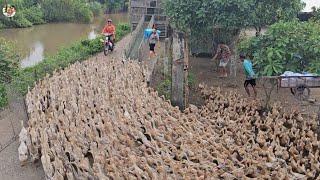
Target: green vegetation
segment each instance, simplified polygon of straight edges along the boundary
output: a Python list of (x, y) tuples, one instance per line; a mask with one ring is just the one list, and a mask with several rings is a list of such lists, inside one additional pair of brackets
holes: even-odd
[(0, 84), (0, 109), (6, 106), (8, 102), (8, 100), (5, 86), (4, 84)]
[[(320, 74), (320, 51), (319, 47), (320, 41), (320, 24), (312, 21), (303, 23), (296, 21), (292, 22), (279, 22), (269, 27), (265, 35), (264, 35), (243, 40), (238, 46), (238, 51), (246, 53), (250, 57), (252, 58), (258, 75), (261, 76), (270, 76), (279, 75), (286, 71), (301, 72), (306, 71)], [(269, 110), (271, 106), (270, 101), (272, 92), (276, 89), (277, 82), (276, 79), (268, 78), (261, 83), (264, 88), (265, 96), (265, 108)]]
[(235, 41), (238, 39), (241, 29), (249, 27), (255, 27), (256, 31), (256, 35), (260, 35), (262, 27), (272, 24), (280, 20), (290, 20), (295, 19), (298, 13), (303, 7), (303, 5), (300, 0), (279, 0), (270, 2), (269, 0), (227, 0), (207, 0), (197, 1), (193, 0), (189, 1), (179, 0), (167, 0), (165, 4), (166, 13), (170, 18), (170, 22), (173, 27), (185, 33), (187, 42), (191, 45), (193, 52), (199, 52), (203, 49), (203, 52), (211, 53), (217, 48), (218, 44), (223, 43), (233, 46)]
[(316, 21), (320, 22), (320, 8), (316, 9), (317, 8), (313, 8), (313, 17), (311, 19), (312, 21)]
[(4, 40), (5, 39), (0, 38), (0, 79), (0, 83), (9, 83), (12, 79), (12, 78), (15, 74), (18, 67), (18, 57), (14, 51), (14, 49), (15, 49), (13, 44)]
[(104, 5), (107, 13), (112, 13), (121, 11), (123, 12), (127, 11), (129, 4), (129, 0), (96, 0), (99, 2)]
[(18, 67), (18, 57), (14, 51), (14, 45), (0, 38), (0, 108), (4, 107), (7, 103), (7, 101), (6, 90), (5, 85), (11, 82), (12, 79), (15, 75), (17, 71)]
[(47, 22), (82, 22), (87, 23), (91, 22), (93, 18), (93, 14), (91, 11), (89, 6), (82, 0), (43, 0), (41, 4), (42, 9), (44, 13), (44, 17)]
[[(104, 8), (108, 9), (118, 8), (118, 3), (119, 5), (126, 4), (127, 1), (121, 0), (109, 2), (110, 1), (92, 0), (40, 0), (7, 0), (7, 3), (10, 4), (15, 5), (16, 9), (16, 14), (13, 18), (8, 18), (1, 14), (0, 15), (0, 28), (14, 28), (29, 27), (33, 25), (42, 24), (48, 22), (71, 22), (90, 23), (93, 19), (94, 16), (98, 16), (102, 14)], [(5, 4), (5, 0), (0, 0), (1, 6)], [(113, 6), (113, 4), (117, 5), (117, 6)]]
[(164, 80), (159, 84), (158, 84), (157, 88), (156, 88), (159, 94), (160, 95), (164, 95), (166, 99), (171, 99), (171, 84), (172, 82), (170, 77), (168, 77)]
[(264, 26), (272, 24), (277, 21), (282, 19), (287, 20), (296, 18), (297, 13), (304, 7), (300, 0), (293, 0), (289, 1), (285, 0), (279, 0), (270, 2), (269, 0), (228, 0), (229, 1), (221, 0), (214, 0), (216, 1), (209, 0), (197, 1), (193, 0), (189, 1), (179, 0), (167, 0), (165, 5), (167, 14), (170, 18), (173, 25), (180, 30), (185, 32), (194, 31), (201, 29), (212, 28), (213, 26), (217, 26), (227, 28), (240, 29), (244, 27), (255, 27), (258, 29)]
[(38, 7), (30, 7), (30, 8), (22, 10), (22, 12), (20, 13), (18, 11), (18, 14), (24, 14), (22, 15), (24, 16), (26, 20), (28, 20), (31, 24), (32, 25), (44, 24), (45, 22), (44, 18), (44, 14), (42, 10)]
[[(83, 40), (75, 43), (70, 47), (66, 48), (62, 48), (57, 54), (53, 56), (47, 57), (41, 62), (35, 66), (23, 69), (20, 70), (14, 78), (13, 84), (16, 89), (23, 94), (26, 94), (28, 90), (28, 87), (32, 87), (36, 81), (40, 80), (48, 74), (52, 74), (56, 70), (63, 69), (76, 62), (85, 60), (103, 50), (103, 45), (100, 41), (101, 37), (97, 37), (96, 39), (92, 40)], [(127, 24), (118, 24), (117, 27), (117, 40), (120, 40), (122, 37), (130, 32), (130, 26)]]
[[(249, 56), (253, 57), (253, 61), (259, 75), (265, 75), (269, 76), (274, 75), (279, 75), (286, 71), (292, 71), (296, 72), (307, 71), (315, 73), (320, 73), (320, 51), (319, 47), (320, 41), (320, 24), (313, 22), (306, 22), (302, 23), (297, 21), (291, 22), (279, 22), (269, 27), (265, 35), (259, 37), (255, 37), (242, 41), (239, 46), (239, 51), (247, 53)], [(300, 61), (298, 56), (302, 56)], [(301, 66), (303, 63), (305, 67)]]
[(98, 16), (102, 14), (103, 6), (98, 2), (90, 2), (89, 5), (89, 7), (94, 16)]

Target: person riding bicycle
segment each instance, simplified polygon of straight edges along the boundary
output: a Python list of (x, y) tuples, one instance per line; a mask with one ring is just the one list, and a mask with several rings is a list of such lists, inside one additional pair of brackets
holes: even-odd
[(110, 40), (114, 47), (115, 43), (114, 44), (115, 40), (116, 28), (112, 23), (112, 21), (110, 18), (109, 20), (108, 18), (107, 23), (103, 29), (102, 32), (102, 34), (110, 36)]

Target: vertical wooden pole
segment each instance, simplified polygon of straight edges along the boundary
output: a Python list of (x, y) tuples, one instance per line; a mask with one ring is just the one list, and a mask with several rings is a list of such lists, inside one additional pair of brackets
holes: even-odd
[(189, 37), (186, 33), (184, 37), (185, 38), (184, 45), (184, 109), (188, 107), (189, 103), (189, 92), (188, 77), (189, 61)]
[(173, 57), (172, 66), (172, 86), (171, 90), (172, 92), (171, 101), (173, 106), (178, 106), (182, 111), (184, 108), (184, 88), (183, 84), (184, 78), (184, 66), (183, 68), (184, 61), (183, 63), (184, 55), (184, 44), (185, 46), (183, 34), (178, 32), (174, 32), (173, 34), (172, 51), (172, 59)]
[(166, 38), (165, 41), (164, 55), (163, 62), (163, 68), (164, 66), (163, 73), (164, 78), (165, 80), (168, 75), (169, 69), (169, 53), (171, 53), (170, 50), (170, 43), (169, 45), (170, 41), (169, 38)]

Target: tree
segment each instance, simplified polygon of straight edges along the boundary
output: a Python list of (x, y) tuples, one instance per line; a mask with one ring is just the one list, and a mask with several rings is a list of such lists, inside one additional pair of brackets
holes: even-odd
[(101, 4), (105, 4), (106, 8), (106, 12), (110, 13), (122, 10), (123, 11), (127, 11), (128, 6), (129, 2), (129, 0), (99, 0), (97, 1), (101, 3)]
[[(239, 51), (252, 55), (259, 75), (266, 76), (279, 75), (288, 70), (296, 72), (299, 71), (307, 71), (315, 73), (320, 73), (320, 52), (319, 48), (320, 40), (320, 24), (313, 22), (306, 22), (302, 23), (297, 21), (291, 22), (279, 22), (269, 27), (265, 35), (260, 37), (256, 37), (246, 40), (239, 45)], [(298, 57), (302, 58), (300, 62)], [(301, 66), (302, 63), (305, 66)]]
[(187, 1), (179, 0), (167, 0), (165, 6), (167, 15), (170, 17), (170, 22), (174, 24), (176, 28), (181, 29), (189, 28), (192, 29), (204, 28), (212, 26), (217, 26), (225, 28), (233, 28), (240, 29), (246, 27), (257, 27), (258, 31), (261, 27), (272, 24), (279, 20), (287, 20), (295, 18), (297, 14), (303, 7), (303, 5), (300, 0), (279, 0), (275, 1), (265, 0), (224, 0), (191, 0)]
[[(257, 72), (258, 76), (276, 76), (280, 75), (286, 71), (301, 72), (308, 72), (320, 74), (320, 52), (319, 48), (320, 40), (320, 24), (311, 21), (302, 23), (297, 21), (291, 22), (279, 22), (269, 27), (265, 35), (244, 40), (239, 44), (238, 51), (245, 53), (252, 58)], [(274, 90), (277, 83), (274, 78), (268, 78), (263, 81), (263, 84), (266, 95), (265, 107), (269, 107), (269, 104), (272, 91)], [(264, 83), (270, 83), (267, 85)]]
[(249, 25), (255, 27), (256, 31), (256, 35), (260, 35), (262, 27), (273, 24), (274, 23), (280, 20), (291, 20), (297, 17), (297, 14), (302, 10), (305, 5), (304, 3), (303, 3), (299, 0), (279, 0), (275, 1), (265, 0), (259, 0), (254, 3), (254, 7), (251, 9), (253, 13), (250, 13), (250, 21)]
[(317, 21), (320, 22), (320, 8), (316, 9), (318, 8), (314, 7), (312, 8), (313, 10), (312, 15), (314, 16), (310, 19), (313, 21)]

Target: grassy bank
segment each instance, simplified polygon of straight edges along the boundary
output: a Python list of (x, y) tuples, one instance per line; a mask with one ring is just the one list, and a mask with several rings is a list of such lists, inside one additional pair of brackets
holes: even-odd
[(15, 76), (19, 66), (18, 67), (19, 62), (19, 58), (15, 51), (16, 48), (13, 43), (9, 42), (2, 38), (0, 38), (0, 109), (6, 105), (8, 101), (6, 89), (6, 85), (12, 82), (13, 77)]
[[(41, 62), (35, 66), (23, 69), (20, 69), (16, 75), (13, 79), (12, 86), (24, 95), (27, 93), (28, 87), (32, 88), (35, 82), (41, 79), (47, 75), (45, 74), (52, 74), (56, 70), (63, 69), (76, 62), (86, 60), (91, 56), (97, 54), (103, 50), (103, 45), (100, 40), (101, 37), (97, 37), (96, 39), (92, 40), (82, 40), (75, 43), (69, 47), (60, 49), (56, 55), (47, 57)], [(117, 24), (117, 40), (121, 39), (130, 32), (130, 28), (128, 24)]]
[(15, 0), (11, 0), (3, 1), (5, 0), (0, 0), (0, 4), (3, 5), (7, 3), (15, 6), (16, 10), (16, 14), (13, 18), (8, 18), (1, 14), (0, 15), (0, 28), (20, 28), (29, 27), (34, 25), (55, 22), (66, 22), (87, 23), (92, 22), (94, 16), (98, 16), (102, 13), (103, 9), (103, 5), (96, 1), (87, 2), (83, 0), (44, 0), (40, 1), (30, 0), (21, 0), (17, 1)]

